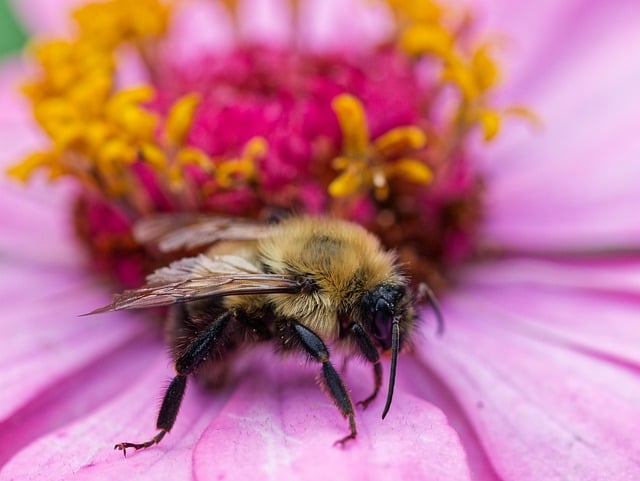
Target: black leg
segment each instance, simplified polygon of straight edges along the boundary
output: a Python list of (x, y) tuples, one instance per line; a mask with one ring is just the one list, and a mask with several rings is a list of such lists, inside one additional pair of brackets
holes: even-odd
[(196, 370), (199, 365), (206, 360), (210, 352), (215, 346), (228, 322), (235, 317), (235, 311), (228, 310), (216, 319), (186, 347), (175, 363), (176, 374), (166, 391), (157, 420), (158, 433), (148, 441), (141, 443), (134, 443), (126, 442), (115, 445), (114, 449), (122, 450), (125, 455), (127, 448), (144, 449), (159, 443), (172, 428), (175, 422), (186, 387), (187, 376)]
[(318, 362), (322, 363), (322, 375), (320, 379), (324, 386), (344, 417), (348, 418), (350, 427), (350, 434), (338, 440), (335, 444), (343, 445), (348, 441), (355, 438), (357, 434), (354, 411), (352, 402), (342, 380), (329, 360), (329, 353), (323, 341), (314, 332), (302, 325), (294, 321), (293, 326), (297, 339), (301, 345), (311, 358)]
[(362, 327), (359, 324), (355, 323), (349, 327), (349, 333), (355, 340), (360, 351), (369, 362), (373, 364), (374, 380), (374, 391), (369, 397), (357, 403), (365, 408), (376, 398), (382, 384), (382, 370), (379, 353), (370, 337)]

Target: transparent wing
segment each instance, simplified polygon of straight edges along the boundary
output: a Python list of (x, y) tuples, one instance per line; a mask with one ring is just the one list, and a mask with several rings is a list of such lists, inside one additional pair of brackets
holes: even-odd
[(112, 303), (88, 314), (94, 314), (119, 310), (163, 306), (210, 297), (219, 297), (233, 295), (292, 293), (301, 292), (303, 284), (297, 276), (264, 274), (244, 258), (236, 256), (223, 256), (209, 257), (202, 254), (198, 256), (182, 259), (156, 271), (147, 278), (147, 284), (140, 288), (125, 291), (115, 296)]
[(136, 224), (133, 231), (135, 239), (142, 244), (155, 244), (161, 252), (169, 252), (184, 249), (191, 249), (211, 244), (224, 240), (250, 240), (264, 237), (267, 233), (268, 227), (260, 222), (237, 218), (208, 216), (201, 214), (179, 213), (181, 214), (164, 214), (150, 217), (142, 220)]

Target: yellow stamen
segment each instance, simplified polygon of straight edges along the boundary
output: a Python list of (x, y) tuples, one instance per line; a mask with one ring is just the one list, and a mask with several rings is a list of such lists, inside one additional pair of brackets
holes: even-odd
[(193, 147), (184, 147), (178, 152), (177, 159), (179, 164), (184, 165), (196, 165), (205, 171), (205, 172), (212, 173), (214, 169), (214, 165), (211, 158), (201, 150)]
[(387, 178), (400, 177), (410, 182), (421, 184), (429, 184), (433, 179), (433, 174), (430, 168), (421, 161), (416, 159), (408, 158), (402, 158), (392, 164), (388, 165), (385, 171)]
[(500, 72), (494, 60), (490, 55), (488, 45), (483, 45), (475, 51), (471, 60), (471, 70), (472, 70), (476, 85), (481, 92), (485, 92), (496, 85), (499, 81), (500, 77)]
[(361, 102), (350, 94), (341, 94), (334, 99), (332, 103), (332, 107), (338, 119), (343, 135), (343, 148), (346, 155), (351, 156), (358, 157), (366, 154), (369, 146), (369, 134), (364, 109)]
[(182, 97), (174, 103), (168, 115), (167, 123), (165, 129), (165, 137), (167, 142), (173, 146), (180, 146), (184, 145), (192, 125), (196, 109), (200, 102), (200, 96), (196, 94), (189, 94)]
[(487, 109), (481, 112), (479, 118), (479, 122), (483, 132), (485, 141), (490, 141), (495, 138), (498, 133), (500, 129), (501, 122), (501, 118), (498, 112), (494, 110)]
[(254, 137), (248, 141), (244, 148), (240, 158), (224, 160), (216, 166), (214, 173), (219, 186), (227, 190), (240, 183), (248, 183), (256, 180), (258, 171), (257, 164), (258, 160), (264, 157), (267, 153), (268, 145), (265, 139), (261, 137)]
[(426, 137), (423, 131), (417, 127), (412, 126), (400, 127), (394, 128), (378, 137), (374, 143), (375, 148), (378, 153), (384, 157), (389, 157), (398, 155), (409, 150), (417, 150), (423, 148), (426, 143)]
[(389, 194), (388, 178), (398, 176), (409, 182), (426, 183), (431, 180), (431, 172), (428, 167), (418, 160), (408, 159), (397, 160), (400, 156), (423, 149), (426, 143), (426, 136), (422, 130), (416, 126), (407, 126), (395, 127), (371, 141), (366, 124), (364, 107), (358, 99), (348, 94), (342, 94), (334, 99), (332, 106), (338, 118), (342, 132), (343, 153), (334, 158), (332, 164), (335, 169), (342, 172), (328, 185), (328, 193), (334, 197), (346, 197), (372, 190), (375, 198), (381, 201), (387, 198)]
[(411, 55), (433, 54), (441, 57), (445, 57), (451, 49), (453, 42), (453, 38), (449, 31), (441, 26), (437, 25), (426, 25), (416, 24), (406, 28), (400, 38), (400, 45), (403, 50)]
[(141, 159), (158, 171), (162, 171), (166, 167), (167, 163), (167, 157), (163, 149), (153, 143), (143, 143), (140, 150), (141, 155)]
[(7, 172), (11, 176), (20, 181), (25, 182), (32, 176), (35, 171), (41, 168), (50, 166), (55, 160), (49, 152), (37, 152), (27, 156), (21, 163), (10, 167)]
[(362, 173), (356, 168), (346, 170), (332, 181), (328, 187), (328, 191), (331, 196), (338, 198), (351, 196), (360, 190), (364, 183), (364, 179), (362, 177)]

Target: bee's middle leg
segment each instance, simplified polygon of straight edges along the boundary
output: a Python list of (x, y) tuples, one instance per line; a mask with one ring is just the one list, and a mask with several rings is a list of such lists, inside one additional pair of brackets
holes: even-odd
[(296, 340), (310, 357), (316, 361), (322, 363), (322, 368), (321, 381), (327, 389), (328, 393), (335, 403), (344, 417), (349, 418), (350, 434), (338, 440), (334, 444), (344, 445), (348, 441), (355, 438), (357, 434), (353, 404), (342, 380), (330, 361), (328, 349), (318, 335), (306, 327), (292, 320), (291, 327)]
[(358, 405), (362, 405), (365, 409), (377, 396), (382, 384), (382, 369), (380, 361), (380, 356), (371, 338), (362, 327), (362, 326), (354, 322), (348, 329), (349, 334), (355, 341), (360, 351), (369, 362), (373, 365), (374, 379), (374, 390), (372, 394), (365, 399), (357, 403)]
[(125, 456), (127, 447), (137, 450), (147, 448), (159, 443), (172, 428), (175, 422), (183, 397), (186, 388), (187, 376), (195, 371), (200, 364), (206, 360), (211, 350), (221, 338), (224, 329), (230, 320), (235, 317), (235, 311), (229, 309), (219, 316), (199, 335), (185, 348), (176, 360), (175, 365), (176, 375), (171, 382), (164, 396), (157, 420), (156, 428), (160, 431), (148, 441), (141, 443), (124, 442), (118, 444), (113, 448), (124, 451)]

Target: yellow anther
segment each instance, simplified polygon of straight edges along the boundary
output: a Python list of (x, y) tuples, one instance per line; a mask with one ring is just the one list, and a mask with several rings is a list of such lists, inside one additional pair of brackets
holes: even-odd
[(203, 169), (206, 172), (211, 173), (215, 169), (211, 158), (206, 153), (199, 149), (192, 147), (185, 147), (180, 149), (177, 155), (177, 160), (180, 165), (196, 165)]
[(84, 129), (84, 139), (86, 143), (86, 146), (90, 154), (96, 153), (112, 134), (112, 131), (108, 125), (101, 121), (94, 120), (89, 122)]
[(361, 102), (351, 95), (343, 94), (334, 99), (332, 106), (337, 115), (343, 134), (343, 150), (342, 155), (335, 157), (332, 162), (333, 167), (341, 172), (328, 187), (329, 194), (334, 197), (344, 197), (372, 190), (376, 199), (383, 200), (387, 198), (389, 193), (388, 178), (399, 174), (407, 180), (423, 183), (431, 179), (431, 173), (424, 171), (429, 169), (422, 164), (415, 166), (405, 159), (399, 162), (397, 158), (402, 155), (422, 149), (426, 143), (426, 136), (422, 130), (416, 126), (406, 126), (396, 127), (370, 141), (365, 121), (365, 113)]
[(33, 174), (37, 170), (43, 167), (47, 167), (51, 165), (53, 161), (51, 154), (47, 152), (37, 152), (27, 156), (22, 162), (9, 168), (7, 174), (22, 182), (26, 182)]
[(200, 96), (196, 94), (189, 94), (182, 97), (174, 103), (169, 112), (167, 122), (165, 128), (165, 137), (167, 142), (173, 146), (179, 146), (184, 145), (192, 125), (196, 109), (200, 102)]
[(541, 128), (543, 125), (542, 119), (532, 110), (523, 106), (516, 105), (505, 109), (504, 114), (512, 116), (519, 117), (525, 120), (535, 128)]
[(120, 165), (133, 163), (137, 157), (137, 152), (135, 148), (121, 139), (112, 139), (105, 143), (103, 147), (98, 151), (97, 158), (100, 166), (120, 164)]
[(257, 161), (265, 156), (268, 150), (268, 145), (265, 139), (261, 137), (254, 137), (248, 141), (244, 147), (240, 158), (225, 160), (215, 166), (215, 177), (220, 187), (228, 189), (239, 183), (244, 183), (254, 181), (258, 176)]
[(402, 158), (393, 163), (388, 165), (385, 171), (387, 178), (400, 177), (410, 182), (421, 184), (429, 184), (433, 179), (433, 174), (430, 168), (421, 161), (416, 159), (408, 158)]
[(332, 107), (338, 119), (341, 128), (343, 140), (343, 150), (347, 156), (359, 157), (367, 154), (369, 145), (369, 135), (367, 123), (363, 105), (358, 99), (351, 95), (347, 94), (340, 94), (332, 102)]
[(411, 55), (433, 54), (442, 57), (446, 57), (451, 49), (453, 44), (453, 38), (450, 32), (443, 27), (435, 24), (430, 25), (414, 24), (405, 29), (400, 38), (400, 47), (407, 53)]
[(243, 150), (243, 157), (255, 159), (262, 158), (267, 155), (268, 149), (268, 144), (266, 140), (262, 137), (253, 137), (248, 141)]
[(174, 192), (178, 192), (184, 188), (185, 181), (184, 180), (184, 172), (182, 166), (176, 163), (169, 168), (168, 172), (169, 188)]
[(401, 21), (413, 23), (435, 23), (442, 17), (442, 7), (432, 0), (387, 0), (388, 5)]
[(501, 118), (499, 113), (494, 110), (487, 109), (482, 111), (479, 116), (479, 122), (482, 129), (485, 141), (491, 141), (499, 133), (501, 122)]
[(235, 159), (225, 161), (217, 166), (215, 172), (215, 176), (221, 188), (227, 189), (232, 187), (238, 183), (251, 181), (255, 178), (256, 170), (253, 159), (245, 158)]
[(147, 141), (146, 143), (143, 143), (140, 149), (140, 160), (150, 165), (154, 170), (161, 171), (166, 167), (167, 163), (167, 157), (163, 149), (156, 145)]
[(78, 25), (81, 38), (89, 39), (106, 49), (114, 49), (123, 42), (137, 41), (147, 37), (153, 37), (161, 35), (167, 29), (169, 11), (168, 7), (156, 0), (112, 0), (107, 2), (87, 4), (77, 9), (73, 15)]
[(106, 114), (109, 121), (114, 123), (115, 127), (123, 131), (129, 137), (133, 139), (148, 140), (152, 137), (157, 126), (158, 120), (157, 116), (144, 109), (140, 104), (149, 101), (154, 95), (153, 89), (149, 87), (139, 87), (121, 91), (115, 94), (108, 102), (106, 108)]
[(471, 61), (471, 67), (477, 86), (480, 91), (484, 92), (495, 86), (499, 82), (500, 74), (499, 70), (494, 60), (490, 55), (488, 45), (483, 45), (474, 52)]
[(111, 103), (113, 108), (118, 108), (130, 104), (141, 104), (152, 100), (155, 95), (155, 92), (153, 88), (149, 86), (138, 86), (119, 91), (112, 96)]
[(328, 191), (331, 196), (336, 198), (347, 197), (356, 193), (363, 187), (364, 181), (362, 174), (358, 169), (348, 169), (335, 179), (332, 181), (328, 187)]
[(426, 136), (420, 128), (413, 126), (407, 126), (405, 127), (396, 127), (378, 137), (374, 143), (376, 151), (383, 157), (390, 157), (402, 154), (408, 150), (417, 150), (423, 148), (426, 143)]
[(448, 62), (442, 73), (442, 81), (451, 83), (458, 87), (464, 98), (468, 102), (477, 98), (479, 94), (479, 91), (472, 71), (464, 64), (462, 59), (456, 56), (453, 56), (448, 59)]

